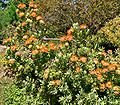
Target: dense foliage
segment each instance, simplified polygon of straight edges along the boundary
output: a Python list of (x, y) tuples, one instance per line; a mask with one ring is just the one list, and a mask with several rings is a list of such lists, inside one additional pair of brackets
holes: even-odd
[(65, 29), (63, 25), (59, 24), (62, 29), (63, 27), (65, 32), (56, 32), (56, 30), (47, 23), (45, 18), (44, 11), (39, 8), (41, 5), (40, 1), (37, 2), (31, 1), (25, 4), (23, 3), (18, 4), (16, 12), (18, 17), (19, 17), (19, 21), (16, 22), (14, 27), (10, 27), (13, 29), (3, 41), (3, 45), (4, 43), (8, 48), (5, 55), (6, 60), (5, 64), (12, 74), (15, 80), (15, 84), (11, 86), (11, 90), (7, 90), (6, 94), (10, 97), (6, 97), (5, 105), (9, 105), (10, 104), (14, 105), (20, 104), (33, 105), (33, 104), (37, 105), (41, 104), (46, 105), (84, 105), (82, 104), (89, 105), (96, 105), (94, 104), (106, 105), (107, 104), (116, 105), (120, 104), (120, 71), (119, 56), (119, 52), (114, 52), (111, 50), (105, 51), (101, 44), (103, 42), (108, 40), (101, 35), (98, 37), (90, 34), (90, 30), (87, 24), (83, 24), (75, 23), (68, 28), (70, 29)]

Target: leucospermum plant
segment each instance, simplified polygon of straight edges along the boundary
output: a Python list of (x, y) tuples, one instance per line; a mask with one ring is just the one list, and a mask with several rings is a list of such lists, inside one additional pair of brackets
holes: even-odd
[[(36, 3), (38, 2), (30, 1), (28, 5), (22, 3), (18, 4), (16, 12), (20, 18), (17, 24), (17, 26), (13, 34), (6, 39), (3, 40), (3, 43), (9, 47), (6, 52), (5, 57), (8, 62), (6, 63), (7, 67), (11, 68), (11, 72), (14, 74), (15, 80), (16, 85), (20, 88), (25, 88), (27, 93), (35, 96), (38, 92), (42, 98), (41, 102), (45, 105), (49, 104), (54, 105), (58, 104), (61, 105), (81, 105), (86, 104), (84, 105), (91, 104), (89, 105), (98, 104), (104, 102), (105, 104), (110, 102), (110, 97), (115, 99), (119, 98), (120, 94), (120, 66), (114, 58), (113, 52), (110, 50), (106, 53), (103, 48), (94, 49), (87, 46), (87, 38), (89, 34), (89, 30), (87, 25), (83, 24), (79, 25), (78, 23), (73, 24), (73, 26), (69, 29), (68, 29), (64, 35), (53, 35), (46, 26), (42, 12), (40, 15), (39, 4)], [(113, 103), (119, 104), (119, 101)]]

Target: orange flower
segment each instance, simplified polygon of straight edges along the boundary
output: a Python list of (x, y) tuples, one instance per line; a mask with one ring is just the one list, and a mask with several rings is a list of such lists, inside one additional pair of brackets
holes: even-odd
[(11, 37), (8, 38), (3, 40), (3, 44), (10, 42), (12, 39)]
[(76, 62), (78, 59), (79, 58), (75, 55), (72, 55), (70, 59), (72, 62)]
[(24, 44), (25, 45), (29, 45), (32, 41), (33, 40), (27, 39)]
[(71, 29), (67, 30), (67, 34), (70, 35), (74, 32), (74, 29), (73, 28), (69, 28)]
[(59, 86), (61, 84), (61, 80), (54, 80), (50, 82), (52, 83), (51, 84), (54, 86)]
[(16, 52), (15, 55), (17, 56), (21, 56), (21, 52)]
[(10, 59), (9, 62), (10, 64), (14, 64), (15, 63), (15, 59)]
[(42, 20), (44, 18), (42, 16), (38, 16), (37, 15), (36, 20)]
[(112, 63), (112, 64), (109, 65), (108, 68), (110, 71), (118, 69), (117, 68), (117, 64)]
[(58, 44), (57, 48), (58, 46), (58, 49), (63, 47), (63, 44)]
[(94, 58), (93, 61), (95, 64), (98, 64), (99, 62), (97, 58)]
[(81, 24), (80, 27), (80, 29), (86, 29), (88, 26), (85, 24)]
[(24, 12), (20, 12), (19, 15), (20, 19), (21, 18), (26, 14)]
[(115, 91), (114, 94), (117, 95), (120, 93), (117, 91)]
[(49, 69), (46, 69), (44, 72), (44, 78), (47, 79), (49, 74)]
[(29, 7), (34, 7), (34, 1), (32, 1), (29, 3)]
[(27, 39), (28, 37), (28, 35), (24, 35), (23, 38), (23, 39)]
[(62, 36), (60, 39), (60, 41), (64, 42), (65, 40), (66, 42), (66, 36)]
[(12, 45), (14, 46), (10, 46), (10, 48), (13, 52), (14, 51), (18, 48), (17, 47), (16, 45)]
[(115, 91), (119, 91), (120, 89), (120, 87), (118, 86), (114, 86), (113, 89)]
[(65, 39), (68, 41), (69, 41), (73, 40), (73, 36), (71, 35), (67, 35)]
[(32, 12), (30, 15), (30, 16), (35, 17), (37, 16), (36, 12)]
[(105, 89), (105, 84), (103, 83), (104, 84), (100, 84), (100, 89), (103, 90)]
[(17, 7), (21, 9), (25, 8), (27, 6), (25, 4), (21, 3), (20, 4), (19, 3)]
[(40, 52), (37, 50), (33, 50), (32, 53), (34, 55), (38, 54)]
[(97, 74), (97, 79), (100, 80), (102, 79), (102, 74)]
[(101, 60), (101, 64), (104, 66), (109, 66), (109, 63), (107, 61), (103, 60)]
[(12, 34), (15, 36), (19, 34), (16, 32)]
[(77, 66), (75, 70), (76, 73), (79, 73), (81, 70), (80, 66)]
[(26, 22), (22, 22), (22, 24), (20, 24), (24, 27), (27, 23)]
[(47, 53), (48, 52), (48, 48), (46, 46), (42, 45), (40, 45), (40, 52), (46, 52)]
[(112, 87), (112, 83), (110, 81), (106, 83), (106, 87), (109, 89), (113, 88)]
[(49, 44), (50, 49), (52, 50), (56, 50), (55, 44), (51, 42)]
[(105, 68), (103, 70), (102, 68), (102, 73), (105, 73), (109, 71), (107, 70), (109, 69)]
[(96, 75), (101, 73), (102, 71), (102, 69), (101, 68), (97, 68), (95, 71)]
[(80, 61), (84, 63), (88, 62), (87, 61), (87, 58), (83, 56), (81, 56), (79, 60)]
[(97, 73), (96, 72), (95, 70), (90, 70), (89, 73), (93, 75)]
[(105, 56), (108, 54), (105, 52), (101, 52), (101, 54), (99, 55)]

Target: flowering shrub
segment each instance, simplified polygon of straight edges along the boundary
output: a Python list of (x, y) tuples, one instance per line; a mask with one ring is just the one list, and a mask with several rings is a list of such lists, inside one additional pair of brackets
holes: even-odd
[(107, 23), (106, 24), (105, 26), (98, 31), (98, 33), (101, 33), (106, 36), (107, 39), (112, 43), (119, 47), (120, 47), (120, 35), (119, 37), (120, 29), (119, 25), (120, 23), (120, 16), (117, 16), (117, 17), (111, 20)]
[[(29, 4), (24, 4), (22, 3), (18, 4), (16, 12), (20, 19), (16, 24), (17, 26), (14, 32), (7, 38), (3, 40), (3, 43), (9, 47), (6, 52), (5, 57), (8, 62), (6, 64), (11, 70), (14, 75), (16, 81), (15, 82), (19, 89), (25, 89), (26, 94), (32, 94), (33, 97), (39, 93), (40, 97), (39, 101), (45, 105), (51, 104), (52, 105), (60, 104), (63, 105), (67, 105), (71, 104), (76, 105), (88, 104), (92, 105), (102, 103), (108, 104), (112, 104), (116, 105), (120, 103), (119, 93), (120, 91), (120, 66), (116, 60), (111, 50), (105, 52), (103, 48), (98, 48), (93, 45), (88, 46), (89, 41), (88, 41), (90, 29), (89, 31), (87, 24), (81, 24), (75, 23), (70, 29), (66, 30), (66, 33), (62, 34), (58, 34), (52, 33), (52, 31), (47, 27), (45, 22), (44, 17), (40, 12), (38, 3), (30, 0)], [(110, 100), (113, 99), (115, 100)]]

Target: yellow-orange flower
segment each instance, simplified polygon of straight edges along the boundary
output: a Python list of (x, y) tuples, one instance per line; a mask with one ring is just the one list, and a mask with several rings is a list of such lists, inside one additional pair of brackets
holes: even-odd
[(81, 24), (80, 27), (80, 29), (86, 29), (88, 26), (85, 24)]
[(64, 47), (63, 46), (63, 44), (61, 42), (59, 45), (58, 43), (57, 49)]
[(30, 15), (30, 16), (35, 17), (37, 16), (36, 12), (32, 12)]
[(80, 61), (84, 63), (88, 62), (87, 61), (87, 58), (83, 56), (81, 56), (79, 60)]
[(102, 73), (104, 73), (108, 72), (108, 69), (107, 68), (103, 68), (102, 71)]
[(40, 45), (40, 52), (44, 52), (47, 53), (48, 52), (48, 48), (46, 46), (42, 45)]
[(77, 66), (75, 70), (76, 73), (79, 73), (81, 70), (80, 66)]
[(109, 89), (113, 88), (112, 87), (112, 81), (111, 83), (110, 81), (106, 83), (106, 87)]
[(114, 86), (113, 89), (115, 91), (119, 91), (120, 89), (120, 87), (118, 86)]
[(105, 56), (107, 55), (107, 53), (103, 51), (103, 53), (102, 51), (100, 55)]
[(40, 52), (37, 50), (33, 50), (32, 53), (34, 55), (38, 54)]
[(73, 40), (73, 36), (71, 35), (67, 35), (65, 39), (68, 41), (69, 41)]
[(20, 19), (21, 18), (26, 14), (24, 12), (20, 12), (19, 15)]
[(20, 3), (20, 5), (19, 3), (17, 7), (21, 9), (25, 8), (27, 6), (23, 3)]
[(93, 61), (95, 64), (98, 64), (99, 62), (97, 58), (94, 58)]
[(97, 74), (97, 79), (100, 80), (102, 79), (102, 74), (98, 73), (100, 74)]
[(101, 84), (100, 85), (100, 89), (103, 90), (105, 89), (105, 84), (103, 83)]
[(119, 91), (114, 91), (114, 94), (117, 95), (119, 94)]
[(51, 43), (50, 41), (49, 46), (51, 50), (56, 50), (55, 44), (52, 42)]
[(53, 80), (49, 82), (54, 86), (59, 86), (61, 84), (61, 80)]
[(72, 62), (76, 62), (78, 59), (79, 58), (75, 55), (72, 55), (70, 59)]
[(42, 20), (44, 18), (42, 16), (38, 16), (37, 15), (36, 20)]
[(67, 30), (67, 34), (70, 35), (74, 32), (74, 29), (73, 28), (69, 28), (71, 29)]
[(3, 40), (3, 44), (10, 42), (12, 39), (11, 37), (8, 38)]
[(14, 51), (18, 48), (17, 47), (16, 45), (12, 45), (14, 46), (10, 46), (10, 48), (13, 52)]
[(22, 24), (21, 24), (23, 27), (26, 26), (27, 23), (26, 22), (22, 22)]
[(60, 36), (60, 41), (64, 42), (65, 40), (66, 42), (66, 36), (62, 36), (61, 38)]
[(113, 63), (111, 63), (108, 67), (108, 68), (110, 71), (118, 69), (117, 68), (117, 64)]
[(108, 61), (102, 60), (101, 59), (101, 64), (104, 66), (109, 66), (109, 65)]
[(49, 69), (46, 69), (44, 72), (44, 78), (47, 79), (49, 74)]
[(30, 1), (32, 2), (29, 2), (29, 7), (34, 7), (34, 1)]
[(15, 59), (10, 59), (9, 62), (10, 64), (14, 64), (15, 63)]

